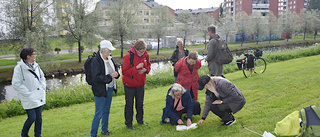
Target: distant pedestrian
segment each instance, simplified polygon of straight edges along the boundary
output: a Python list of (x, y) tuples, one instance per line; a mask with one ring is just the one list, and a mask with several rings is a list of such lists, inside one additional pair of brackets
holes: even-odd
[[(175, 66), (176, 62), (180, 59), (186, 56), (188, 56), (189, 52), (189, 50), (185, 49), (184, 50), (183, 42), (182, 40), (178, 40), (177, 43), (176, 49), (173, 53), (170, 59), (172, 63), (172, 66)], [(174, 79), (175, 77), (174, 83), (176, 83), (178, 74), (179, 73), (175, 71), (175, 68), (174, 71)]]
[(108, 135), (114, 134), (113, 133), (109, 131), (108, 127), (110, 110), (114, 88), (116, 88), (116, 80), (114, 79), (118, 79), (120, 75), (116, 66), (111, 56), (110, 56), (113, 50), (115, 50), (110, 41), (104, 40), (103, 39), (100, 43), (100, 49), (91, 63), (91, 70), (93, 82), (92, 85), (92, 90), (94, 95), (95, 101), (95, 114), (92, 123), (90, 135), (92, 137), (96, 137), (97, 135), (98, 130), (101, 119), (101, 134)]
[(198, 71), (201, 67), (201, 61), (202, 60), (198, 59), (198, 53), (195, 51), (191, 51), (188, 56), (181, 58), (176, 64), (174, 68), (178, 73), (177, 81), (176, 83), (180, 84), (190, 92), (192, 98), (193, 98), (196, 100), (198, 100), (198, 82), (197, 82), (199, 78)]
[(226, 79), (221, 77), (209, 77), (208, 75), (204, 75), (200, 77), (198, 81), (199, 85), (199, 90), (206, 89), (206, 100), (202, 116), (202, 119), (197, 124), (202, 125), (208, 114), (210, 110), (211, 111), (216, 115), (220, 117), (223, 123), (222, 125), (226, 126), (230, 126), (235, 123), (237, 122), (232, 114), (236, 113), (243, 108), (246, 102), (246, 100), (242, 93), (240, 91), (233, 83)]
[(15, 66), (12, 81), (12, 85), (15, 90), (18, 91), (22, 106), (26, 111), (28, 118), (25, 122), (21, 133), (21, 137), (29, 137), (28, 134), (30, 128), (33, 123), (35, 123), (34, 130), (34, 137), (41, 137), (42, 123), (42, 107), (46, 101), (46, 79), (43, 72), (40, 67), (36, 62), (36, 50), (32, 48), (23, 48), (20, 54), (21, 61)]
[(218, 46), (219, 42), (217, 41), (221, 38), (220, 37), (217, 33), (216, 35), (216, 30), (215, 26), (209, 26), (207, 29), (208, 34), (210, 37), (207, 49), (207, 54), (206, 61), (208, 62), (208, 66), (209, 72), (211, 76), (218, 76), (225, 77), (223, 76), (224, 72), (224, 66), (223, 64), (219, 64), (214, 61), (214, 57), (215, 57), (218, 51)]
[(131, 48), (129, 52), (124, 56), (123, 60), (122, 75), (123, 73), (122, 79), (123, 85), (124, 83), (125, 99), (126, 102), (125, 107), (125, 123), (128, 129), (134, 130), (135, 129), (132, 125), (133, 117), (133, 110), (134, 100), (135, 98), (136, 118), (138, 124), (147, 125), (144, 121), (143, 116), (144, 112), (143, 108), (144, 96), (145, 89), (144, 88), (146, 81), (146, 75), (150, 72), (151, 66), (150, 59), (146, 49), (147, 46), (144, 40), (139, 40), (135, 42), (135, 43)]

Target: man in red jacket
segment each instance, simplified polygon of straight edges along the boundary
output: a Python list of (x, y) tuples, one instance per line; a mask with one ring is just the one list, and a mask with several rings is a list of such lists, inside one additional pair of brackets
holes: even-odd
[(188, 56), (182, 58), (176, 63), (174, 68), (178, 74), (177, 81), (176, 83), (180, 84), (185, 88), (189, 90), (191, 95), (193, 99), (198, 100), (198, 78), (199, 80), (198, 69), (202, 68), (201, 67), (201, 61), (202, 60), (198, 59), (198, 53), (195, 51), (191, 51)]
[[(136, 119), (139, 124), (147, 125), (143, 120), (143, 111), (144, 93), (145, 91), (144, 86), (146, 82), (146, 73), (147, 75), (150, 71), (151, 67), (150, 59), (148, 54), (146, 51), (146, 43), (142, 40), (138, 40), (131, 48), (129, 52), (125, 55), (123, 59), (123, 63), (122, 74), (123, 74), (122, 79), (124, 86), (126, 104), (125, 105), (125, 123), (128, 129), (132, 129), (132, 130), (136, 129), (132, 126), (133, 115), (133, 111), (134, 97), (136, 101), (135, 109), (136, 108), (137, 115), (136, 113)], [(133, 57), (133, 61), (129, 61), (131, 57)], [(135, 54), (133, 56), (129, 55), (131, 54)]]

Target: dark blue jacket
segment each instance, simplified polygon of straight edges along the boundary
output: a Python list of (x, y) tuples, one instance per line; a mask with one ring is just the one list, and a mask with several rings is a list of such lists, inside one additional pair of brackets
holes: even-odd
[[(174, 98), (171, 98), (173, 97), (169, 95), (171, 88), (170, 88), (167, 94), (166, 101), (166, 106), (163, 110), (162, 120), (163, 120), (168, 117), (169, 117), (175, 121), (177, 122), (180, 118), (174, 111)], [(182, 107), (183, 105), (186, 109), (187, 107), (187, 118), (189, 118), (191, 119), (193, 114), (193, 110), (194, 106), (193, 101), (189, 92), (186, 88), (186, 92), (182, 94), (181, 99)], [(200, 112), (199, 113), (200, 115)]]
[[(91, 65), (91, 72), (93, 80), (92, 87), (92, 89), (94, 96), (100, 97), (104, 96), (107, 97), (107, 95), (106, 84), (110, 83), (112, 81), (112, 77), (110, 74), (106, 75), (105, 74), (105, 67), (104, 62), (101, 57), (100, 54), (100, 50), (99, 50), (96, 55), (97, 56), (93, 58)], [(120, 73), (119, 73), (117, 68), (113, 60), (114, 59), (111, 59), (114, 65), (115, 71), (119, 74), (116, 78), (117, 80), (120, 76)]]

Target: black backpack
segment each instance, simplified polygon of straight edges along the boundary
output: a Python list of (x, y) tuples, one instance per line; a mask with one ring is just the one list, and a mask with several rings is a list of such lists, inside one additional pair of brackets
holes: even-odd
[(89, 55), (88, 58), (84, 64), (84, 68), (86, 77), (86, 80), (89, 85), (92, 85), (92, 80), (91, 69), (91, 65), (92, 61), (96, 56), (96, 52), (94, 52), (93, 55)]
[(225, 40), (220, 40), (216, 39), (218, 43), (218, 50), (216, 56), (214, 57), (214, 61), (218, 64), (230, 64), (228, 63), (232, 62), (233, 58), (233, 56)]
[(305, 108), (304, 108), (300, 111), (300, 115), (302, 120), (300, 124), (301, 124), (301, 130), (300, 128), (301, 137), (320, 137), (320, 110), (315, 106), (310, 106)]

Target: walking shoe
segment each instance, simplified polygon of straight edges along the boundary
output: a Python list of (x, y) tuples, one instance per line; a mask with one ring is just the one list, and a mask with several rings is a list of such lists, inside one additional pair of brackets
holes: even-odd
[(113, 133), (108, 131), (104, 132), (101, 132), (101, 134), (109, 136), (109, 135), (113, 135)]
[(137, 124), (139, 124), (147, 126), (147, 125), (149, 125), (144, 122), (140, 123)]
[(132, 126), (127, 126), (128, 129), (134, 130), (136, 129)]
[(237, 120), (233, 119), (229, 121), (228, 121), (221, 125), (230, 126), (236, 123), (236, 121)]

